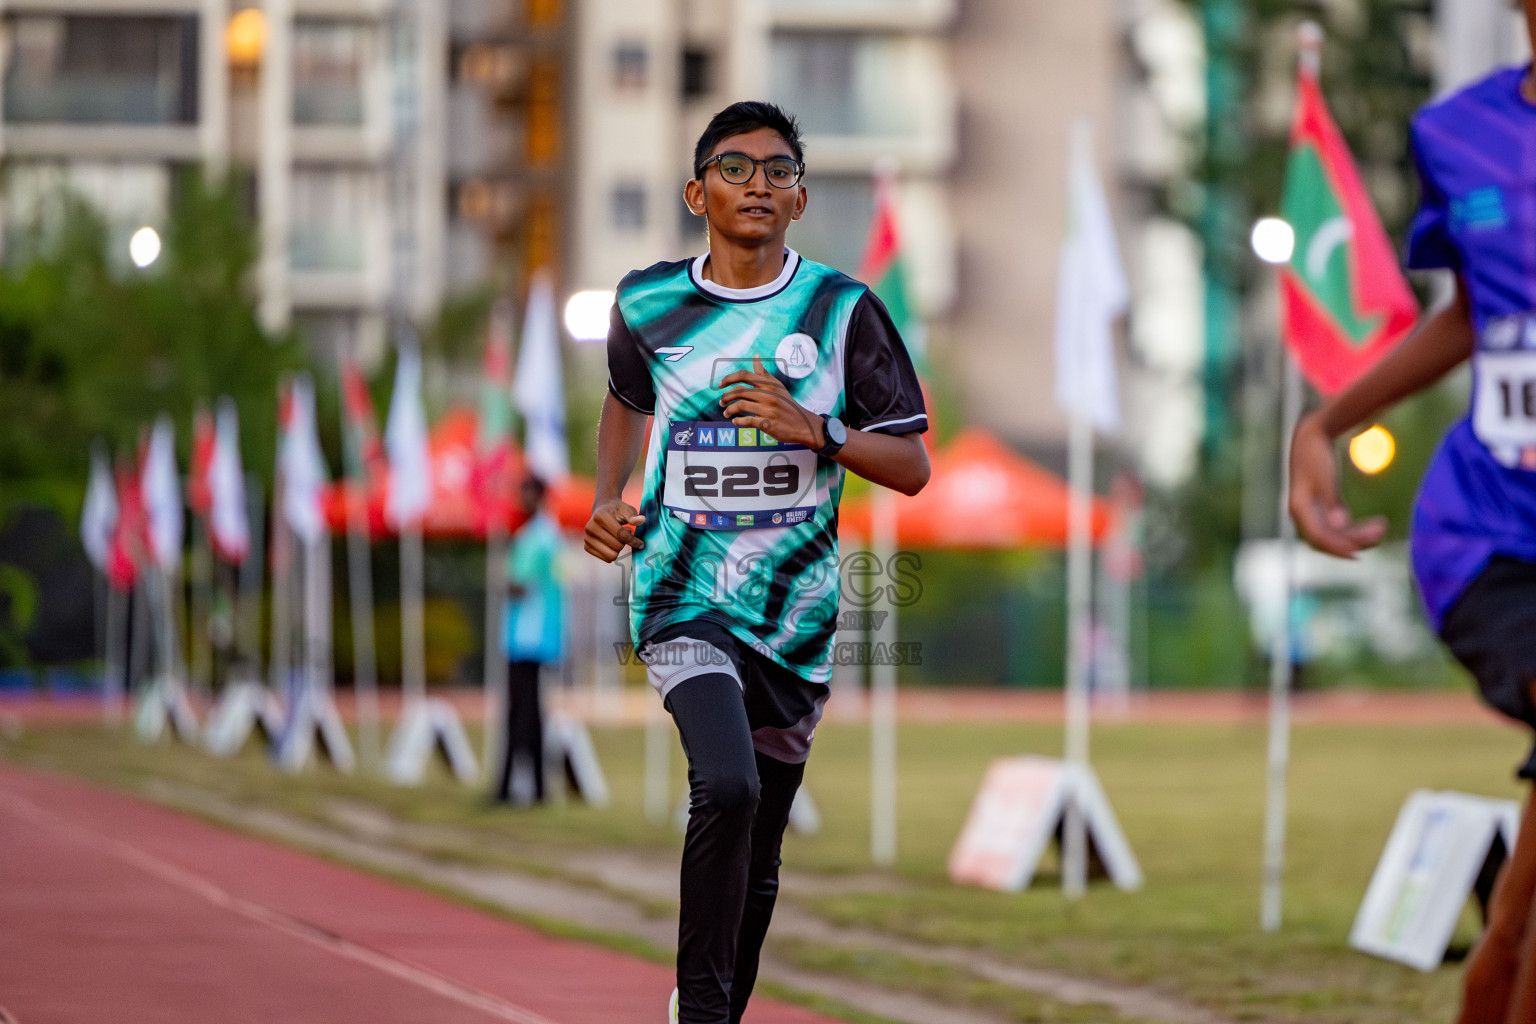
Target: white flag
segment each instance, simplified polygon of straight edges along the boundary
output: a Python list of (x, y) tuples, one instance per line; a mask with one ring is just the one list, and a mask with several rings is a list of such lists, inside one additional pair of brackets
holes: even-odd
[(214, 449), (208, 473), (211, 496), (209, 523), (213, 542), (220, 555), (230, 562), (242, 563), (249, 549), (249, 529), (244, 475), (240, 454), (237, 411), (233, 401), (227, 396), (220, 399), (217, 409)]
[(92, 448), (89, 480), (81, 515), (80, 529), (82, 543), (91, 562), (100, 571), (105, 571), (112, 534), (118, 515), (118, 506), (114, 482), (104, 446), (98, 441)]
[(279, 469), (282, 479), (282, 510), (285, 520), (298, 538), (305, 543), (314, 542), (326, 528), (320, 496), (328, 475), (316, 430), (313, 385), (308, 375), (300, 372), (289, 384), (279, 456)]
[(157, 566), (163, 570), (170, 570), (180, 562), (183, 533), (183, 512), (180, 483), (175, 458), (174, 427), (169, 415), (161, 414), (153, 429), (141, 476), (141, 489), (147, 525), (150, 554)]
[(1064, 411), (1086, 417), (1101, 433), (1114, 434), (1120, 430), (1120, 414), (1115, 372), (1114, 323), (1128, 308), (1130, 295), (1116, 240), (1108, 203), (1092, 160), (1090, 124), (1085, 119), (1074, 124), (1069, 179), (1068, 232), (1061, 251), (1055, 343), (1057, 401)]
[(414, 344), (404, 342), (399, 345), (395, 380), (384, 438), (390, 469), (390, 482), (386, 502), (386, 518), (396, 527), (418, 520), (430, 508), (432, 493), (430, 448), (422, 397), (420, 353)]
[(547, 482), (559, 482), (569, 476), (569, 456), (567, 442), (560, 346), (553, 283), (548, 272), (536, 273), (531, 285), (513, 389), (514, 401), (524, 420), (524, 455), (529, 471)]

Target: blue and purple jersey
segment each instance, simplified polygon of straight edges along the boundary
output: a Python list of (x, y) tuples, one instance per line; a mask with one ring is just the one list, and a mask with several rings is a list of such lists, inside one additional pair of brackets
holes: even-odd
[(1464, 590), (1496, 554), (1536, 561), (1536, 107), (1520, 94), (1525, 67), (1502, 70), (1421, 111), (1412, 125), (1412, 147), (1422, 182), (1423, 202), (1409, 232), (1407, 262), (1412, 269), (1446, 268), (1460, 275), (1469, 296), (1477, 343), (1472, 359), (1473, 389), (1469, 412), (1450, 429), (1425, 474), (1412, 521), (1412, 556), (1424, 601), (1435, 628)]

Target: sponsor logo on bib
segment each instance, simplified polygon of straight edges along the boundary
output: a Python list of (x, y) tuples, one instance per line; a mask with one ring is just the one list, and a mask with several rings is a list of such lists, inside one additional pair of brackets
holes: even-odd
[(801, 333), (794, 333), (783, 338), (778, 345), (775, 354), (779, 369), (786, 375), (794, 379), (803, 379), (813, 372), (819, 359), (819, 353), (815, 340), (808, 335)]

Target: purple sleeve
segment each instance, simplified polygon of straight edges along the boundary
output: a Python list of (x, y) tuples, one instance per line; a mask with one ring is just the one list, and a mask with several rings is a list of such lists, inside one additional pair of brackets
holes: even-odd
[(1411, 131), (1411, 150), (1421, 187), (1420, 206), (1408, 230), (1406, 264), (1409, 269), (1460, 269), (1461, 257), (1450, 231), (1450, 214), (1448, 198), (1435, 178), (1432, 166), (1426, 156), (1428, 145), (1416, 121)]

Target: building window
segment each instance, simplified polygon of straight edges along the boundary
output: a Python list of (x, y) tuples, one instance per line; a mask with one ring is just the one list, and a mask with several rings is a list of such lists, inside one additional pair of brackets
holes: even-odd
[(647, 85), (648, 75), (648, 53), (642, 45), (633, 43), (626, 43), (618, 45), (614, 51), (614, 84), (617, 89), (626, 91), (643, 89)]
[(867, 136), (908, 135), (915, 127), (914, 121), (923, 107), (921, 67), (913, 64), (910, 49), (902, 39), (885, 36), (847, 33), (789, 32), (774, 35), (771, 52), (771, 98), (796, 113), (807, 133)]
[(631, 184), (623, 184), (615, 187), (612, 196), (612, 222), (615, 229), (622, 232), (636, 232), (644, 230), (646, 226), (646, 193), (642, 186)]
[(292, 224), (290, 240), (290, 266), (296, 270), (358, 271), (364, 269), (367, 231), (377, 216), (372, 180), (367, 171), (333, 168), (305, 168), (294, 171), (292, 186)]
[(20, 123), (52, 123), (189, 124), (197, 121), (197, 26), (195, 17), (129, 17), (94, 15), (47, 16), (25, 15), (6, 18), (0, 34), (6, 45), (0, 61), (5, 66), (4, 119)]
[(293, 116), (295, 125), (362, 125), (364, 118), (364, 83), (370, 50), (368, 27), (354, 23), (305, 20), (295, 23), (293, 39)]
[(698, 99), (713, 91), (714, 68), (713, 54), (705, 49), (689, 48), (683, 51), (681, 74), (681, 95), (686, 100)]

